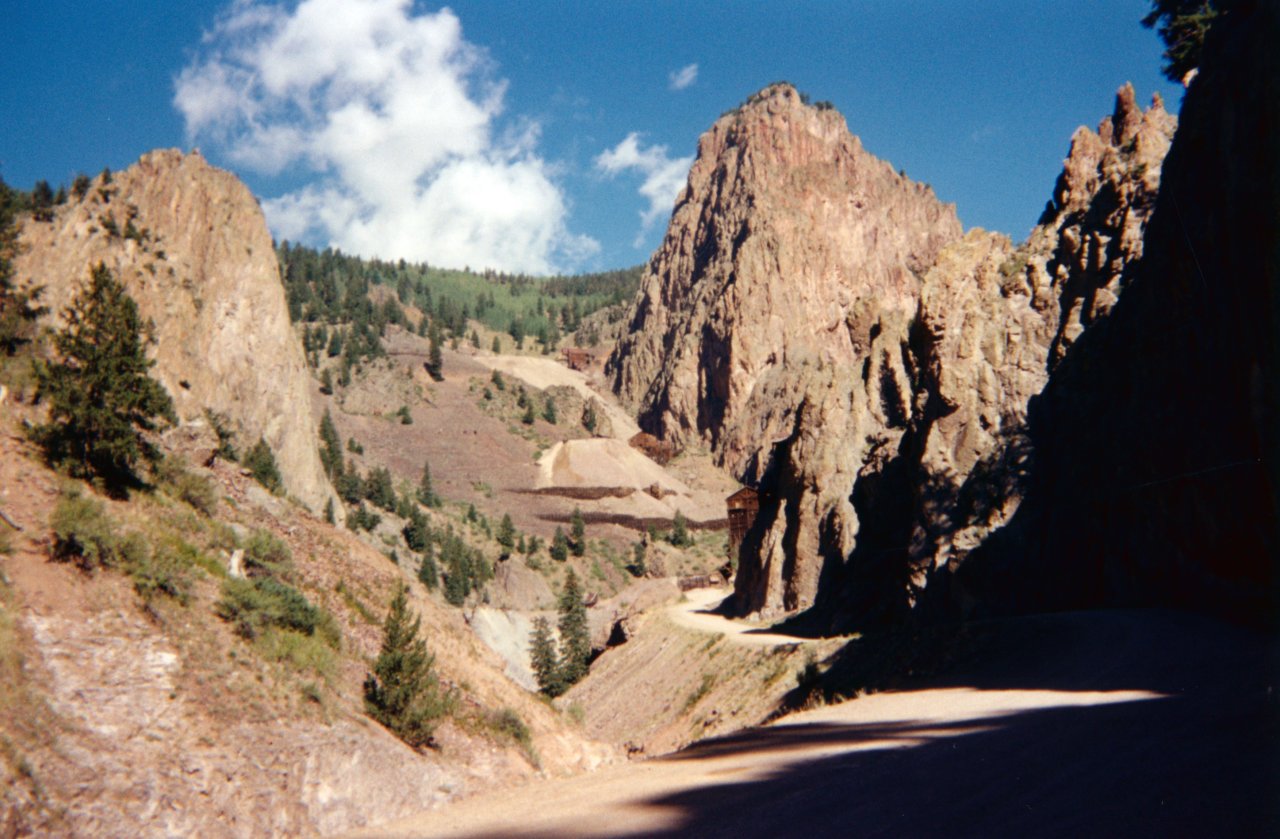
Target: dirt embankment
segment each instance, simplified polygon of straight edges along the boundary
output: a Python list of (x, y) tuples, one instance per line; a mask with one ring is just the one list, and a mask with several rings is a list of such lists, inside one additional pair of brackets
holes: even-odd
[[(408, 574), (356, 538), (263, 491), (233, 465), (219, 463), (205, 475), (218, 497), (215, 517), (206, 516), (158, 490), (123, 501), (99, 499), (119, 533), (141, 533), (159, 558), (168, 550), (195, 551), (201, 558), (186, 571), (192, 581), (186, 602), (158, 595), (146, 604), (123, 573), (105, 569), (91, 575), (48, 559), (50, 517), (64, 481), (39, 463), (7, 405), (0, 417), (0, 507), (23, 530), (6, 533), (12, 550), (0, 560), (0, 808), (0, 828), (56, 835), (308, 835), (341, 831), (536, 774), (580, 771), (610, 759), (611, 749), (589, 743), (557, 714), (503, 676), (499, 659), (476, 641), (457, 611), (437, 602), (415, 585), (410, 591), (443, 684), (458, 689), (458, 714), (438, 728), (436, 749), (416, 753), (364, 716), (361, 685), (381, 640), (380, 622), (393, 588)], [(216, 613), (229, 557), (223, 548), (259, 528), (285, 543), (292, 557), (290, 580), (310, 601), (333, 615), (343, 635), (339, 649), (272, 647), (240, 638)], [(528, 725), (541, 770), (516, 746), (484, 730), (485, 712), (509, 708)]]

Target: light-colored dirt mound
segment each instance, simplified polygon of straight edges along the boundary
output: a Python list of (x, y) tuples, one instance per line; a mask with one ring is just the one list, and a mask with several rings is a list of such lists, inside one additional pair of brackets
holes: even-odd
[(583, 506), (584, 512), (646, 520), (664, 520), (672, 518), (677, 511), (696, 523), (724, 519), (724, 505), (720, 494), (693, 489), (653, 461), (621, 440), (596, 438), (561, 442), (549, 449), (539, 461), (539, 473), (534, 489), (591, 501)]
[(475, 361), (488, 367), (519, 379), (531, 386), (543, 390), (555, 386), (571, 387), (582, 395), (584, 399), (597, 398), (604, 407), (612, 426), (614, 436), (620, 439), (628, 439), (640, 430), (634, 419), (617, 406), (612, 395), (598, 391), (591, 387), (588, 377), (581, 372), (575, 371), (552, 359), (523, 356), (493, 355), (480, 354), (475, 357)]
[(540, 471), (535, 488), (628, 488), (642, 491), (656, 486), (662, 495), (673, 494), (688, 496), (693, 492), (688, 486), (671, 476), (659, 465), (621, 440), (613, 439), (585, 439), (558, 443), (545, 453), (539, 462)]

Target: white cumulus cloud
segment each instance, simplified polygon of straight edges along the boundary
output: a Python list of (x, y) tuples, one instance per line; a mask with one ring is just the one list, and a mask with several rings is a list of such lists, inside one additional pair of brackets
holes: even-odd
[(669, 73), (669, 86), (671, 90), (682, 90), (687, 88), (694, 84), (698, 75), (698, 63), (693, 63), (677, 70)]
[(632, 132), (616, 146), (598, 155), (595, 160), (596, 169), (610, 177), (629, 170), (639, 171), (644, 178), (638, 191), (650, 204), (641, 214), (642, 226), (633, 244), (640, 248), (644, 235), (657, 220), (672, 210), (675, 200), (684, 186), (694, 157), (671, 158), (665, 145), (644, 146), (636, 132)]
[(350, 253), (541, 273), (571, 266), (599, 248), (593, 239), (572, 235), (566, 227), (567, 205), (549, 164), (537, 155), (538, 125), (526, 121), (515, 130), (498, 131), (495, 124), (502, 112), (505, 82), (495, 79), (486, 53), (463, 39), (460, 21), (449, 9), (415, 15), (412, 0), (304, 0), (292, 10), (260, 0), (236, 0), (201, 44), (200, 54), (178, 75), (174, 100), (191, 138), (211, 143), (232, 161), (266, 174), (300, 173), (310, 182), (305, 187), (264, 201), (264, 209), (277, 237), (295, 239), (322, 238)]

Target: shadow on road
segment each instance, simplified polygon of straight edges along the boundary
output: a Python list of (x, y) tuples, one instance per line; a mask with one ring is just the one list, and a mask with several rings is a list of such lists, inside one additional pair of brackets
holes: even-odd
[[(1162, 612), (1121, 612), (1047, 616), (989, 626), (979, 635), (977, 663), (958, 675), (934, 674), (909, 688), (1030, 689), (1070, 692), (1136, 690), (1160, 695), (1141, 701), (1044, 707), (970, 719), (799, 725), (752, 730), (700, 744), (661, 761), (685, 763), (772, 752), (765, 772), (725, 769), (723, 781), (646, 799), (640, 809), (662, 813), (664, 828), (641, 835), (669, 837), (982, 836), (1280, 836), (1280, 747), (1275, 638), (1193, 616)], [(836, 674), (858, 650), (852, 644), (827, 664)], [(619, 832), (557, 832), (557, 836), (631, 835), (620, 822)]]

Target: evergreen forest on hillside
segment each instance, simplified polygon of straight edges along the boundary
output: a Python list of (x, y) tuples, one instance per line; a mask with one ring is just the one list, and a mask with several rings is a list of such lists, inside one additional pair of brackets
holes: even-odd
[[(641, 266), (596, 273), (550, 277), (439, 268), (425, 264), (360, 258), (328, 247), (323, 251), (284, 241), (277, 248), (291, 320), (304, 324), (304, 343), (314, 368), (321, 351), (354, 363), (381, 355), (386, 326), (393, 323), (427, 337), (434, 330), (437, 338), (473, 340), (471, 320), (497, 333), (505, 333), (517, 349), (524, 349), (528, 340), (535, 340), (545, 354), (553, 351), (565, 334), (578, 332), (586, 316), (630, 300), (638, 288)], [(596, 343), (589, 331), (576, 337), (580, 343)]]

